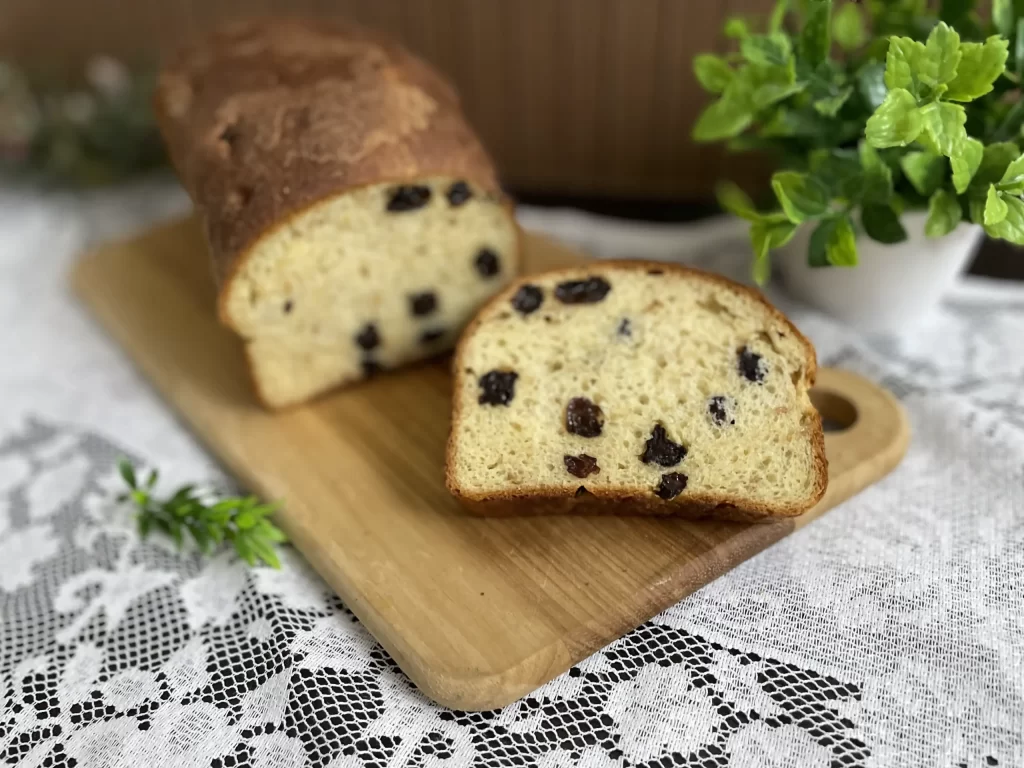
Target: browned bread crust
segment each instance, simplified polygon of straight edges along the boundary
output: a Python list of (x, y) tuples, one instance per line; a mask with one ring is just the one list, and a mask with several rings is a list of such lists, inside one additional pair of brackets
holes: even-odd
[[(823, 497), (827, 488), (828, 471), (821, 417), (810, 404), (806, 412), (812, 448), (815, 478), (812, 493), (806, 504), (796, 506), (753, 504), (748, 500), (723, 495), (688, 494), (666, 502), (652, 495), (647, 489), (595, 486), (581, 494), (565, 488), (520, 486), (499, 494), (481, 496), (461, 488), (454, 477), (455, 443), (461, 417), (461, 399), (456, 396), (446, 452), (446, 487), (469, 511), (482, 516), (549, 515), (554, 514), (599, 515), (655, 515), (699, 519), (709, 518), (745, 522), (767, 522), (775, 519), (795, 516), (807, 511)], [(760, 292), (718, 275), (670, 263), (640, 260), (604, 260), (583, 266), (576, 266), (522, 277), (491, 298), (466, 328), (455, 350), (452, 369), (455, 377), (464, 369), (463, 354), (470, 339), (497, 306), (506, 304), (524, 283), (578, 276), (583, 270), (589, 275), (601, 275), (616, 267), (636, 268), (638, 272), (657, 270), (682, 274), (708, 282), (723, 290), (751, 298), (763, 305), (773, 318), (787, 327), (789, 333), (802, 345), (806, 358), (803, 385), (809, 390), (815, 382), (817, 370), (816, 352), (812, 344), (785, 315), (772, 305)]]
[(482, 191), (501, 195), (492, 163), (462, 114), (456, 92), (435, 70), (391, 41), (351, 23), (279, 18), (229, 24), (178, 52), (161, 70), (155, 100), (158, 122), (174, 167), (200, 213), (211, 251), (215, 279), (222, 288), (258, 238), (319, 201), (362, 186), (443, 174), (468, 180)]

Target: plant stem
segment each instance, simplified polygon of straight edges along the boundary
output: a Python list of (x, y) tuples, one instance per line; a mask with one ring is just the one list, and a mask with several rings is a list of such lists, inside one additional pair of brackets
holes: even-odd
[(1024, 100), (1019, 99), (1010, 110), (992, 136), (990, 143), (1005, 141), (1008, 137), (1003, 134), (1011, 124), (1016, 120), (1021, 117), (1021, 113), (1024, 112)]

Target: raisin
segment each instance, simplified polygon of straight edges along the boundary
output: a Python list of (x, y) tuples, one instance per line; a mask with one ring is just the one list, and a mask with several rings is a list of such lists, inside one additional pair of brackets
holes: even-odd
[(632, 337), (632, 332), (631, 321), (627, 318), (623, 318), (618, 327), (616, 332), (619, 336), (628, 337)]
[(611, 289), (610, 284), (601, 277), (593, 276), (583, 280), (569, 281), (562, 282), (556, 286), (555, 295), (558, 300), (566, 304), (579, 304), (596, 303), (602, 301)]
[(365, 357), (361, 362), (363, 374), (365, 378), (371, 378), (384, 370), (382, 366), (376, 361)]
[(543, 303), (543, 290), (537, 286), (531, 284), (527, 284), (520, 287), (511, 300), (512, 307), (523, 315), (528, 315), (537, 310)]
[(434, 312), (437, 306), (437, 298), (435, 293), (430, 291), (409, 295), (410, 312), (415, 316), (424, 316)]
[(283, 310), (286, 315), (292, 312), (294, 306), (293, 301), (290, 299), (286, 300), (283, 306)]
[(404, 212), (418, 209), (427, 205), (431, 197), (431, 190), (428, 186), (410, 185), (406, 186), (400, 186), (392, 190), (387, 206), (387, 212)]
[(663, 474), (657, 487), (654, 493), (663, 500), (669, 500), (674, 498), (680, 494), (686, 487), (688, 479), (685, 474), (676, 472)]
[(664, 274), (664, 270), (659, 268), (653, 268), (647, 270), (647, 274), (654, 276), (659, 276)]
[(567, 406), (565, 421), (567, 432), (589, 438), (601, 435), (604, 421), (604, 415), (600, 407), (585, 397), (575, 397), (570, 400)]
[(457, 207), (462, 205), (470, 199), (473, 195), (472, 190), (466, 182), (461, 180), (452, 183), (446, 192), (446, 197), (449, 203), (453, 207)]
[(764, 381), (766, 373), (766, 368), (762, 356), (750, 350), (745, 346), (738, 352), (738, 369), (740, 374), (751, 382), (760, 383)]
[(574, 493), (574, 497), (578, 498), (582, 496), (591, 495), (585, 486), (579, 486)]
[(720, 395), (712, 396), (708, 401), (708, 411), (713, 422), (717, 425), (724, 425), (727, 421), (731, 424), (735, 424), (735, 419), (729, 419), (727, 412), (727, 397)]
[(586, 454), (581, 454), (578, 456), (564, 455), (564, 461), (565, 467), (570, 474), (578, 478), (585, 478), (592, 474), (600, 473), (600, 467), (598, 466), (596, 458)]
[(380, 345), (380, 337), (377, 330), (376, 325), (372, 323), (368, 323), (362, 329), (355, 338), (357, 345), (364, 350), (371, 351)]
[(518, 373), (511, 371), (503, 371), (493, 370), (480, 377), (478, 382), (481, 389), (481, 393), (478, 399), (479, 404), (500, 405), (508, 405), (514, 397), (515, 391), (515, 383), (518, 377)]
[(664, 427), (660, 424), (656, 424), (652, 431), (652, 436), (645, 442), (645, 449), (640, 458), (643, 463), (655, 463), (664, 467), (676, 466), (685, 458), (687, 451), (685, 447), (670, 440)]
[(419, 340), (420, 344), (430, 344), (440, 339), (445, 333), (445, 329), (431, 329), (423, 331), (420, 335)]
[(492, 277), (498, 274), (501, 269), (499, 257), (492, 249), (484, 247), (479, 250), (474, 260), (474, 265), (478, 273), (483, 277)]

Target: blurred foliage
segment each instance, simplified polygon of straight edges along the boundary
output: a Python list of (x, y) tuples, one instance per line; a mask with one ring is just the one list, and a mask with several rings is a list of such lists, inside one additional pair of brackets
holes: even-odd
[(80, 86), (72, 87), (31, 77), (10, 62), (0, 61), (0, 173), (9, 178), (37, 179), (69, 186), (89, 186), (109, 183), (164, 166), (166, 159), (151, 110), (151, 100), (155, 79), (152, 73), (132, 73), (119, 62), (108, 57), (96, 57), (87, 63)]

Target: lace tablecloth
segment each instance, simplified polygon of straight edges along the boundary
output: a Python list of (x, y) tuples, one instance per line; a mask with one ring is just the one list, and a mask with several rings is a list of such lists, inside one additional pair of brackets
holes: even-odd
[[(164, 182), (81, 198), (0, 189), (0, 762), (22, 766), (292, 766), (453, 768), (663, 766), (818, 766), (1024, 766), (1024, 288), (965, 278), (930, 325), (904, 339), (863, 339), (817, 315), (786, 306), (817, 345), (822, 363), (856, 369), (898, 394), (911, 417), (914, 439), (904, 463), (888, 478), (680, 603), (530, 696), (502, 710), (476, 714), (444, 710), (421, 696), (345, 607), (291, 550), (281, 571), (245, 568), (227, 554), (208, 559), (135, 537), (128, 511), (112, 502), (114, 458), (123, 453), (178, 480), (228, 481), (128, 361), (69, 294), (65, 275), (83, 247), (187, 208), (181, 193)], [(675, 257), (728, 272), (745, 271), (747, 247), (733, 226), (655, 227), (600, 222), (573, 213), (524, 210), (522, 220), (605, 255)]]

